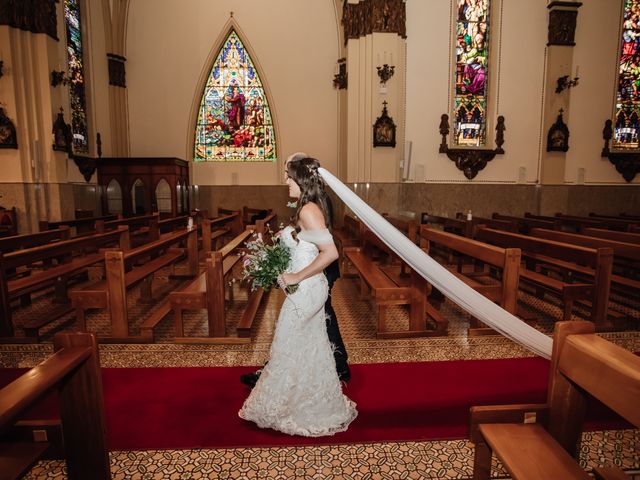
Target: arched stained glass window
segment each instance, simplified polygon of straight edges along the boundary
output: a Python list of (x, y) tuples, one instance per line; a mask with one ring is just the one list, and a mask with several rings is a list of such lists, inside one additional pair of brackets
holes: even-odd
[(489, 41), (489, 0), (456, 0), (457, 10), (456, 35), (456, 57), (453, 140), (455, 145), (466, 146), (481, 146), (485, 144), (486, 134), (487, 80), (487, 72)]
[(67, 53), (69, 84), (69, 90), (71, 105), (71, 125), (73, 137), (72, 145), (74, 153), (88, 153), (88, 134), (86, 108), (85, 82), (84, 77), (80, 3), (80, 0), (65, 0), (64, 5), (67, 45)]
[(626, 0), (623, 19), (621, 50), (619, 65), (619, 70), (615, 118), (614, 148), (624, 149), (639, 148), (638, 135), (640, 111), (639, 107), (640, 91), (640, 0)]
[(194, 161), (276, 161), (276, 144), (273, 123), (266, 95), (257, 71), (248, 53), (236, 32), (232, 30), (223, 45), (214, 63), (205, 87), (198, 113), (194, 146)]

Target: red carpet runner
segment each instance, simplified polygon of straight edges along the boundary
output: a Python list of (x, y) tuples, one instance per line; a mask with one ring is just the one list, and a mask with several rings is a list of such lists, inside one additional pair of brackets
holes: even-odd
[[(353, 378), (346, 388), (345, 393), (358, 404), (359, 415), (348, 431), (334, 436), (315, 439), (291, 436), (268, 430), (262, 430), (238, 417), (237, 413), (249, 390), (239, 383), (239, 375), (251, 371), (249, 367), (103, 369), (103, 376), (109, 448), (114, 450), (159, 449), (187, 449), (205, 447), (270, 446), (465, 438), (467, 434), (469, 407), (475, 405), (543, 402), (546, 397), (548, 362), (540, 358), (519, 359), (352, 365)], [(625, 426), (600, 407), (590, 413), (592, 429)], [(55, 417), (55, 398), (49, 398), (27, 416), (31, 418)], [(18, 376), (19, 370), (0, 370), (0, 386)]]

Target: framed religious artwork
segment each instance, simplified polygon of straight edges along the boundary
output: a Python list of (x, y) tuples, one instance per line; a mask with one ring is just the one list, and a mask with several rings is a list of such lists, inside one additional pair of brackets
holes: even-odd
[(13, 123), (6, 115), (3, 108), (0, 107), (0, 148), (11, 148), (16, 149), (18, 148), (17, 139), (16, 129)]
[(377, 118), (373, 128), (373, 147), (391, 147), (395, 148), (396, 144), (396, 126), (392, 118), (388, 116), (387, 107), (387, 103), (386, 100), (383, 104), (383, 108), (381, 116)]
[(72, 135), (71, 126), (65, 122), (64, 118), (63, 109), (61, 108), (53, 125), (53, 131), (52, 129), (54, 143), (53, 144), (53, 150), (71, 153), (72, 143)]
[(547, 151), (556, 151), (567, 152), (569, 148), (568, 140), (569, 138), (569, 130), (563, 119), (563, 110), (561, 109), (556, 121), (549, 130), (547, 140)]

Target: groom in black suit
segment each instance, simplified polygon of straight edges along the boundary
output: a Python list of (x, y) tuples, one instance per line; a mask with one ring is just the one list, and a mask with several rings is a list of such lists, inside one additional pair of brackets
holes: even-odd
[[(332, 288), (336, 280), (340, 277), (339, 262), (336, 260), (323, 270), (328, 282), (328, 297), (325, 303), (326, 325), (329, 340), (332, 345), (338, 376), (341, 381), (349, 382), (351, 375), (347, 361), (348, 357), (340, 332), (335, 312), (332, 305), (331, 294)], [(261, 374), (261, 370), (252, 373), (241, 375), (240, 380), (246, 385), (253, 388)], [(290, 162), (309, 157), (305, 153), (299, 152), (290, 156), (285, 164), (285, 173), (286, 171), (286, 166)], [(333, 210), (330, 198), (327, 197), (329, 210), (328, 214), (330, 222), (333, 223)]]

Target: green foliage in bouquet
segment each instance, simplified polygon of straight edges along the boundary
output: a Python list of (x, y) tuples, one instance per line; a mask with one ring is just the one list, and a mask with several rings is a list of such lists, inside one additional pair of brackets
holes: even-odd
[[(259, 287), (268, 290), (277, 285), (277, 280), (278, 276), (285, 272), (291, 260), (291, 250), (284, 244), (279, 236), (273, 235), (270, 230), (268, 234), (271, 240), (269, 243), (265, 242), (262, 235), (254, 233), (251, 240), (245, 243), (248, 251), (243, 257), (243, 278), (251, 278), (252, 285), (251, 289), (254, 290)], [(294, 293), (297, 289), (299, 285), (290, 285), (286, 288), (288, 293)]]

